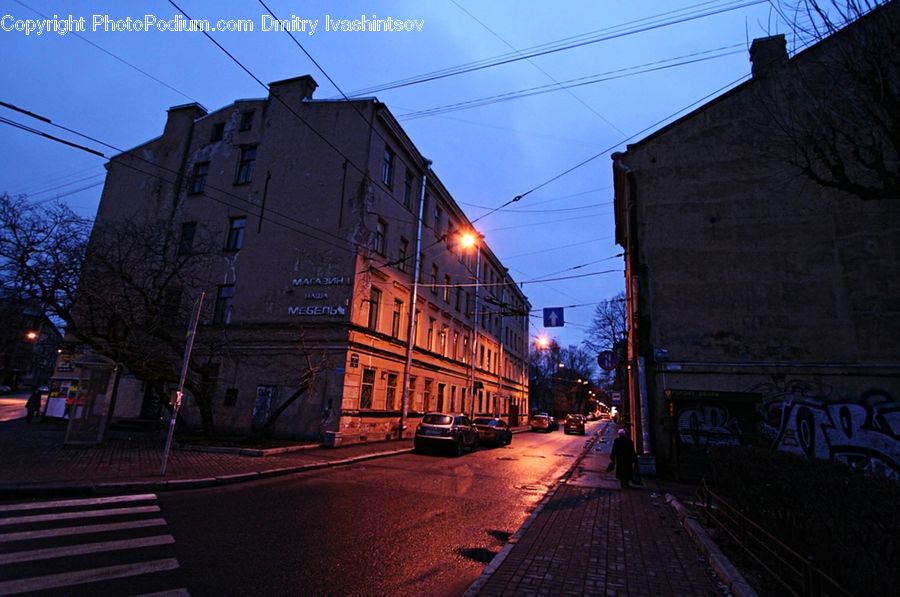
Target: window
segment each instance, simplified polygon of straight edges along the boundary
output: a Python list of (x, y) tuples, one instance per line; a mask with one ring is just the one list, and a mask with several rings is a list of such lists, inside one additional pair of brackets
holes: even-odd
[(429, 317), (429, 322), (428, 327), (426, 333), (426, 344), (425, 348), (432, 351), (434, 343), (434, 331), (436, 322), (435, 318)]
[(408, 170), (406, 172), (404, 184), (404, 204), (407, 209), (411, 209), (412, 204), (412, 200), (414, 181), (413, 173)]
[(451, 386), (450, 393), (450, 412), (457, 412), (456, 396), (457, 386)]
[(391, 334), (394, 339), (399, 339), (403, 304), (403, 301), (396, 299), (394, 301), (394, 307), (392, 315)]
[(374, 249), (378, 254), (383, 255), (385, 254), (385, 240), (387, 228), (387, 223), (383, 220), (379, 219), (376, 225), (374, 240)]
[(193, 247), (197, 226), (197, 222), (182, 222), (181, 229), (177, 254), (182, 255), (190, 254)]
[(462, 362), (466, 363), (468, 360), (470, 350), (469, 349), (469, 336), (464, 336), (463, 340), (462, 351)]
[(439, 351), (442, 356), (446, 356), (447, 352), (446, 353), (448, 334), (448, 327), (443, 327), (439, 333)]
[(455, 309), (458, 313), (460, 310), (461, 298), (462, 290), (460, 287), (456, 287), (455, 292)]
[(252, 181), (253, 170), (256, 158), (257, 148), (253, 146), (251, 147), (243, 147), (241, 150), (241, 155), (235, 179), (235, 184), (246, 184)]
[(228, 250), (238, 250), (242, 248), (244, 239), (244, 234), (246, 223), (246, 217), (234, 217), (229, 219), (229, 227), (225, 249)]
[(485, 354), (485, 348), (483, 344), (479, 347), (479, 367), (484, 368)]
[(431, 273), (431, 292), (435, 295), (437, 292), (438, 271), (438, 267), (436, 264), (432, 264)]
[(213, 320), (213, 324), (226, 324), (230, 322), (232, 308), (232, 304), (234, 292), (234, 285), (223, 285), (218, 287), (217, 295), (214, 309)]
[(239, 130), (242, 131), (250, 130), (252, 127), (254, 111), (245, 111), (241, 113), (241, 117), (240, 121)]
[(360, 393), (360, 408), (371, 409), (373, 404), (375, 377), (375, 369), (365, 368), (363, 371), (361, 388)]
[(181, 286), (176, 284), (174, 284), (165, 288), (163, 302), (163, 312), (166, 316), (174, 318), (178, 316), (180, 312), (183, 290)]
[(443, 294), (442, 292), (444, 302), (449, 304), (450, 300), (451, 284), (451, 280), (449, 275), (444, 275), (444, 283)]
[(212, 127), (210, 142), (214, 142), (221, 141), (224, 137), (224, 133), (225, 123), (215, 123)]
[(433, 383), (433, 379), (426, 379), (424, 383), (423, 397), (424, 399), (424, 407), (426, 411), (432, 410), (431, 402), (431, 398)]
[(491, 365), (492, 363), (492, 354), (491, 349), (487, 349), (487, 368), (490, 372), (492, 369)]
[(457, 360), (458, 358), (459, 331), (453, 331), (453, 338), (451, 348), (451, 352), (452, 350), (451, 356), (453, 360)]
[(225, 406), (234, 406), (237, 402), (238, 391), (237, 388), (228, 388), (225, 390), (224, 403)]
[(393, 152), (390, 148), (386, 147), (385, 148), (383, 156), (382, 173), (382, 180), (385, 185), (389, 187), (392, 187), (395, 154)]
[(192, 179), (190, 190), (190, 194), (198, 194), (204, 192), (209, 170), (209, 162), (199, 162), (194, 165), (194, 169)]
[(434, 213), (433, 228), (435, 235), (439, 238), (443, 235), (443, 210), (440, 206), (436, 204), (435, 206)]
[(399, 243), (397, 269), (403, 272), (407, 272), (407, 264), (409, 243), (407, 239), (401, 237)]
[(387, 375), (386, 396), (386, 404), (385, 408), (388, 410), (392, 410), (396, 408), (396, 399), (398, 375), (394, 373), (390, 373)]
[(409, 385), (408, 404), (412, 406), (413, 410), (422, 410), (421, 396), (416, 394), (416, 388), (417, 378), (414, 376), (409, 376)]
[(370, 291), (368, 322), (368, 327), (373, 330), (377, 331), (378, 322), (378, 318), (382, 293), (381, 291), (373, 286)]

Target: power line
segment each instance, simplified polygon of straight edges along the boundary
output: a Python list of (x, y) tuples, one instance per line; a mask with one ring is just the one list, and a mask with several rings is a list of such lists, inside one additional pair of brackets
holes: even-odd
[[(572, 79), (553, 85), (544, 85), (507, 93), (499, 94), (402, 114), (397, 119), (405, 121), (487, 106), (510, 101), (604, 82), (697, 63), (743, 53), (743, 50), (723, 52), (735, 48), (742, 47), (743, 43), (643, 64)], [(720, 52), (714, 55), (685, 60), (692, 57), (705, 55), (713, 52)]]
[[(351, 93), (351, 97), (356, 97), (414, 85), (516, 62), (572, 49), (687, 22), (763, 3), (768, 0), (751, 0), (744, 2), (733, 2), (698, 13), (691, 13), (667, 20), (654, 22), (622, 31), (615, 30), (630, 24), (644, 22), (657, 17), (650, 17), (632, 22), (561, 40), (566, 41), (609, 31), (615, 32), (605, 35), (601, 35), (562, 45), (545, 44), (515, 53), (503, 55), (499, 57), (441, 70), (378, 86), (368, 88)], [(712, 2), (706, 2), (694, 6), (660, 15), (665, 16), (707, 5)]]
[[(129, 67), (180, 95), (194, 102), (199, 103), (197, 100), (151, 74), (96, 44), (83, 36), (74, 31), (70, 31), (69, 34), (74, 36)], [(20, 0), (14, 0), (20, 5), (47, 20), (51, 18), (29, 6)]]

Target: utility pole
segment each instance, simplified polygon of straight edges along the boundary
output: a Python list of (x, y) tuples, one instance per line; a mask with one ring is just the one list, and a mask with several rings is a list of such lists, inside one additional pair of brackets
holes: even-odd
[(401, 399), (401, 414), (399, 424), (398, 439), (402, 439), (404, 430), (406, 429), (411, 390), (410, 383), (411, 368), (416, 332), (416, 311), (418, 288), (421, 264), (420, 259), (426, 190), (427, 186), (427, 176), (432, 162), (426, 159), (421, 184), (417, 222), (417, 230), (414, 254), (414, 268), (410, 293), (410, 298), (406, 355), (403, 377), (403, 389)]

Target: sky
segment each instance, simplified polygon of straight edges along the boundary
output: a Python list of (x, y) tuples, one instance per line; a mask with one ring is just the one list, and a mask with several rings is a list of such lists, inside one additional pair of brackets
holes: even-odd
[[(35, 129), (112, 156), (162, 134), (167, 108), (195, 101), (212, 111), (243, 98), (264, 98), (268, 93), (247, 71), (265, 83), (310, 73), (319, 84), (314, 97), (373, 96), (389, 107), (435, 172), (528, 297), (533, 307), (531, 337), (544, 333), (563, 346), (581, 344), (597, 303), (624, 291), (623, 258), (615, 242), (611, 155), (745, 80), (750, 75), (749, 44), (755, 38), (787, 32), (789, 51), (795, 43), (773, 3), (760, 0), (585, 0), (554, 2), (533, 0), (325, 1), (303, 0), (149, 0), (140, 3), (113, 1), (1, 0), (0, 5), (0, 53), (4, 66), (1, 100), (92, 138), (87, 139), (0, 105), (0, 193), (25, 194), (36, 203), (59, 198), (84, 217), (94, 217), (102, 190), (105, 158), (34, 134)], [(210, 34), (232, 57), (199, 32), (178, 31), (182, 12), (224, 28), (252, 25), (253, 31), (214, 31)], [(542, 308), (565, 308), (565, 327), (542, 328)], [(271, 29), (271, 15), (294, 24), (292, 35)], [(377, 18), (383, 28), (387, 18), (402, 31), (371, 31)], [(356, 21), (362, 30), (342, 31), (343, 21)]]

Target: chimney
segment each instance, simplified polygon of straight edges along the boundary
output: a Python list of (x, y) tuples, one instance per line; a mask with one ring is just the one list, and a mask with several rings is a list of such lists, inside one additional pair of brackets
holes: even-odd
[(773, 71), (777, 68), (784, 66), (787, 62), (786, 40), (783, 34), (756, 39), (752, 42), (750, 50), (750, 58), (752, 65), (752, 77), (757, 78)]
[[(164, 130), (164, 137), (171, 134), (182, 135), (188, 135), (194, 120), (206, 115), (207, 111), (203, 106), (197, 103), (190, 103), (169, 108), (167, 112), (167, 119)], [(182, 129), (182, 133), (176, 133), (177, 129)]]
[(277, 96), (281, 98), (286, 104), (291, 105), (312, 99), (313, 93), (318, 86), (315, 80), (310, 75), (305, 75), (298, 77), (269, 83), (270, 97)]

